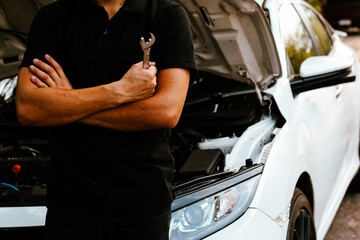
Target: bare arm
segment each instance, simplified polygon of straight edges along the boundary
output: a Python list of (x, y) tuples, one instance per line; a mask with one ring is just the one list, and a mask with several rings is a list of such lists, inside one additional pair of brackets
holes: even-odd
[(60, 125), (72, 122), (98, 111), (117, 106), (116, 99), (112, 94), (107, 94), (110, 92), (106, 86), (81, 90), (75, 90), (52, 88), (38, 88), (30, 82), (30, 78), (32, 75), (28, 68), (21, 68), (19, 73), (16, 97), (16, 108), (19, 121), (22, 125), (43, 126)]
[[(21, 124), (25, 125), (40, 126), (52, 126), (61, 125), (73, 122), (95, 113), (116, 107), (122, 104), (145, 98), (153, 95), (156, 84), (156, 68), (153, 66), (146, 70), (142, 69), (142, 62), (134, 65), (124, 76), (121, 81), (114, 82), (110, 84), (90, 88), (80, 89), (68, 89), (58, 88), (44, 84), (41, 88), (33, 83), (37, 80), (40, 82), (38, 78), (30, 80), (34, 73), (38, 76), (45, 73), (48, 77), (41, 76), (43, 83), (50, 79), (54, 79), (60, 76), (59, 72), (48, 69), (48, 65), (42, 68), (45, 72), (40, 73), (38, 67), (30, 72), (28, 68), (21, 68), (19, 75), (16, 97), (16, 106), (18, 118)], [(40, 62), (37, 66), (44, 63)]]
[(79, 121), (87, 124), (124, 131), (135, 131), (148, 130), (160, 128), (174, 128), (180, 117), (187, 93), (190, 75), (188, 70), (180, 68), (173, 68), (159, 71), (158, 76), (158, 84), (156, 90), (156, 94), (152, 97), (128, 104), (120, 106), (116, 108), (96, 113)]

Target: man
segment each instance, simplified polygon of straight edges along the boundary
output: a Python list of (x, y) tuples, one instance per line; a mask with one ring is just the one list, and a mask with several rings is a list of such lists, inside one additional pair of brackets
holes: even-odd
[[(27, 49), (19, 74), (17, 92), (17, 112), (20, 123), (24, 125), (50, 127), (49, 135), (51, 146), (52, 168), (51, 177), (48, 187), (45, 239), (167, 239), (170, 215), (170, 205), (173, 199), (171, 185), (174, 162), (169, 150), (169, 129), (177, 124), (185, 100), (190, 74), (195, 68), (192, 40), (188, 20), (182, 7), (167, 0), (60, 0), (41, 9), (33, 21), (28, 40)], [(141, 60), (143, 55), (139, 40), (150, 32), (156, 36), (156, 41), (151, 50), (151, 63), (149, 69), (143, 69)]]

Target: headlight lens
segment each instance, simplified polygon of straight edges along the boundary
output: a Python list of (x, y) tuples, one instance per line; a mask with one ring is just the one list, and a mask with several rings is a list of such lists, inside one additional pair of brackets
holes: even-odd
[(172, 213), (169, 236), (171, 240), (196, 239), (200, 239), (205, 237), (229, 224), (241, 216), (247, 209), (254, 195), (260, 176), (258, 175), (239, 184), (207, 198), (190, 205)]

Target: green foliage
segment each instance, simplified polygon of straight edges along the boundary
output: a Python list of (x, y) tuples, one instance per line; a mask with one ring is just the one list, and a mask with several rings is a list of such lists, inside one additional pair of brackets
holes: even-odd
[(317, 55), (314, 49), (313, 44), (306, 31), (303, 25), (299, 24), (298, 26), (297, 24), (296, 30), (294, 35), (288, 35), (284, 42), (285, 42), (286, 50), (287, 53), (293, 68), (295, 74), (299, 74), (300, 70), (300, 67), (303, 61), (307, 59), (309, 57)]
[(310, 49), (300, 48), (296, 42), (292, 42), (294, 43), (290, 44), (286, 47), (286, 51), (292, 64), (293, 68), (295, 74), (299, 74), (300, 70), (301, 63), (306, 59), (309, 57), (316, 55), (316, 54), (313, 48)]
[(306, 0), (308, 3), (318, 11), (321, 12), (322, 5), (322, 1), (320, 0)]
[(331, 50), (331, 42), (322, 22), (319, 19), (314, 13), (314, 12), (309, 9), (305, 9), (305, 11), (307, 15), (311, 25), (314, 35), (313, 40), (318, 51), (318, 55), (328, 55)]

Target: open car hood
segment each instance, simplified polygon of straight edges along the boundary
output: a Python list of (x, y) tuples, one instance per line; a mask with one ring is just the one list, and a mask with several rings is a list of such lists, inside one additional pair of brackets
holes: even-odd
[(55, 0), (0, 0), (0, 79), (2, 79), (13, 76), (18, 74), (18, 68), (22, 60), (26, 45), (25, 44), (30, 26), (33, 19), (36, 14), (41, 7), (54, 1)]
[(226, 78), (240, 81), (252, 85), (261, 90), (273, 83), (275, 79), (281, 76), (281, 70), (279, 58), (269, 24), (261, 7), (253, 0), (176, 0), (184, 6), (188, 14), (192, 27), (197, 65), (200, 70), (210, 72)]

